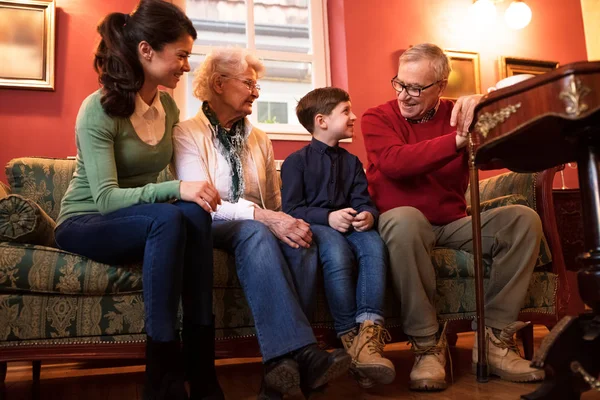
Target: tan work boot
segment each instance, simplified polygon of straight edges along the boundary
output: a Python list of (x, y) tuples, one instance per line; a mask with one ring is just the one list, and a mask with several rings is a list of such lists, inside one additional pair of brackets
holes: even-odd
[[(544, 379), (545, 374), (543, 370), (530, 367), (530, 361), (523, 359), (514, 338), (516, 332), (529, 324), (529, 322), (516, 321), (510, 324), (503, 329), (499, 335), (494, 334), (492, 328), (486, 326), (485, 329), (487, 339), (486, 341), (489, 370), (490, 374), (498, 376), (502, 379), (515, 382), (532, 382)], [(475, 335), (475, 342), (472, 353), (473, 371), (476, 371), (476, 366), (478, 358), (477, 353), (477, 332)]]
[(367, 320), (362, 323), (356, 336), (352, 338), (348, 337), (341, 339), (346, 344), (351, 343), (347, 350), (348, 354), (352, 357), (352, 369), (376, 383), (389, 384), (395, 379), (395, 368), (392, 362), (388, 359), (382, 356), (385, 342), (391, 340), (389, 333), (386, 329), (370, 320)]
[[(361, 388), (366, 389), (373, 387), (377, 383), (359, 371), (355, 369), (353, 364), (350, 369), (350, 374), (354, 377)], [(357, 330), (353, 330), (345, 334), (340, 337), (345, 350), (352, 356), (350, 352), (351, 347), (354, 340), (357, 335)]]
[(447, 388), (445, 367), (446, 363), (446, 353), (448, 349), (445, 332), (446, 328), (445, 325), (436, 344), (423, 343), (423, 340), (416, 337), (409, 338), (415, 356), (415, 360), (410, 375), (410, 383), (409, 387), (411, 390), (430, 391), (443, 390)]

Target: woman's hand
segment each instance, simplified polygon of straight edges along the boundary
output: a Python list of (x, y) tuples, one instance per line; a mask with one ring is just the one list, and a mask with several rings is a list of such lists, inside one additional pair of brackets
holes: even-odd
[(194, 202), (201, 206), (205, 211), (210, 212), (216, 211), (217, 205), (221, 204), (221, 199), (219, 194), (212, 184), (206, 181), (180, 181), (180, 196), (182, 201)]
[(303, 247), (308, 248), (312, 242), (312, 232), (308, 223), (300, 219), (293, 218), (289, 215), (282, 212), (278, 212), (256, 208), (255, 211), (255, 220), (259, 221), (265, 224), (277, 238), (293, 248)]

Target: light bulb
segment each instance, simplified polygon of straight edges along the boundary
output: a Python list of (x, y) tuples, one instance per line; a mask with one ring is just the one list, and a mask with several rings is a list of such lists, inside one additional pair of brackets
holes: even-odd
[(517, 0), (512, 2), (507, 9), (505, 13), (505, 20), (508, 26), (512, 29), (516, 30), (521, 29), (525, 27), (530, 23), (532, 16), (532, 12), (529, 6), (525, 2)]
[(491, 0), (477, 0), (472, 6), (472, 14), (474, 18), (477, 25), (484, 26), (488, 26), (494, 23), (496, 18), (496, 8), (494, 4)]

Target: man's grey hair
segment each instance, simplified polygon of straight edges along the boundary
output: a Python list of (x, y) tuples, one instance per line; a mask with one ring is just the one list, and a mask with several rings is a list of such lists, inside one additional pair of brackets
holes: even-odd
[(399, 58), (399, 65), (405, 62), (413, 62), (420, 61), (424, 59), (430, 60), (433, 69), (437, 80), (441, 80), (448, 79), (451, 70), (450, 63), (448, 58), (441, 48), (434, 44), (428, 43), (423, 43), (411, 47), (404, 52)]
[(213, 82), (219, 75), (238, 76), (244, 73), (248, 67), (252, 68), (257, 74), (257, 78), (261, 78), (264, 75), (265, 69), (264, 65), (260, 59), (246, 49), (245, 48), (216, 48), (210, 51), (203, 62), (194, 72), (193, 89), (193, 93), (195, 97), (202, 101), (211, 100), (215, 94), (213, 90)]

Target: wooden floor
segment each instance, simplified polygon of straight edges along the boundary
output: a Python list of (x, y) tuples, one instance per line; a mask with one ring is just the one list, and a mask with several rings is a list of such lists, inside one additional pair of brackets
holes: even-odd
[[(536, 390), (537, 384), (515, 384), (492, 378), (485, 384), (477, 384), (475, 376), (470, 373), (470, 361), (473, 333), (460, 334), (457, 346), (451, 350), (454, 369), (454, 383), (446, 391), (434, 393), (419, 393), (408, 391), (407, 382), (413, 359), (407, 343), (395, 343), (386, 347), (386, 354), (394, 363), (397, 369), (397, 376), (394, 383), (363, 392), (349, 376), (345, 376), (332, 383), (324, 394), (315, 395), (310, 399), (441, 399), (463, 400), (478, 399), (519, 399), (521, 395)], [(143, 376), (143, 366), (123, 362), (119, 363), (102, 361), (98, 362), (42, 365), (41, 382), (39, 389), (39, 400), (134, 400), (141, 399)], [(255, 399), (259, 389), (262, 367), (259, 359), (230, 359), (217, 361), (219, 379), (228, 400)], [(3, 396), (6, 400), (31, 400), (34, 389), (31, 380), (31, 367), (25, 363), (9, 364), (6, 386)], [(536, 349), (547, 331), (543, 328), (535, 328)], [(586, 400), (600, 400), (600, 392), (587, 392), (581, 397)], [(289, 399), (300, 400), (302, 396), (294, 396)]]

